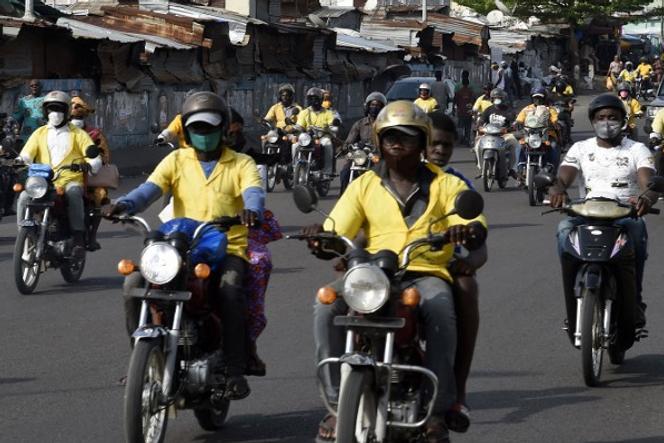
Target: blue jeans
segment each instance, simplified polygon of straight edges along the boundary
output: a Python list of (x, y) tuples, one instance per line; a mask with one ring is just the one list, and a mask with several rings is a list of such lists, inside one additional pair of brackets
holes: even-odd
[[(645, 262), (647, 258), (647, 243), (648, 237), (646, 225), (642, 218), (625, 218), (614, 221), (614, 224), (623, 227), (627, 234), (635, 253), (635, 257), (637, 301), (641, 302), (642, 285), (644, 272)], [(561, 221), (558, 226), (557, 236), (559, 256), (562, 256), (566, 240), (573, 228), (587, 222), (586, 218), (580, 217), (570, 217)]]

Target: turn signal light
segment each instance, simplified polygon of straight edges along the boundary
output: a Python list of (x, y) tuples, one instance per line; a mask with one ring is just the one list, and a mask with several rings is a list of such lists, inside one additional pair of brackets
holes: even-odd
[(282, 138), (283, 141), (288, 141), (289, 137), (288, 139), (288, 136), (284, 135)]
[(210, 276), (211, 272), (211, 268), (207, 264), (203, 263), (200, 263), (195, 266), (194, 271), (195, 276), (200, 279), (206, 279)]
[(402, 292), (401, 296), (402, 304), (408, 307), (414, 307), (418, 306), (421, 297), (420, 293), (418, 289), (414, 287), (409, 287)]
[(13, 185), (13, 191), (17, 193), (22, 192), (24, 188), (23, 189), (23, 185), (19, 183), (17, 183)]
[(264, 135), (263, 135), (260, 137), (262, 141), (265, 141), (267, 137)]
[(380, 162), (380, 157), (378, 155), (374, 155), (371, 160), (374, 164), (376, 164)]
[(118, 262), (117, 269), (120, 274), (126, 276), (132, 273), (136, 270), (136, 266), (134, 262), (131, 260), (127, 259), (123, 259)]
[(321, 143), (320, 139), (316, 139), (315, 142), (316, 145), (320, 145)]
[(57, 187), (56, 189), (56, 193), (58, 196), (62, 196), (65, 195), (65, 189), (62, 187)]
[(330, 286), (320, 287), (317, 293), (317, 297), (318, 301), (322, 304), (328, 305), (333, 303), (336, 301), (337, 297), (336, 291)]

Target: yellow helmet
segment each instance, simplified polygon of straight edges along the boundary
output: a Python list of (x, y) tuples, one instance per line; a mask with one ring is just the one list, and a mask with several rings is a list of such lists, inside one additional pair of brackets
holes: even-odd
[(374, 146), (380, 147), (380, 137), (383, 132), (390, 129), (396, 129), (414, 136), (419, 132), (424, 133), (427, 147), (431, 138), (431, 120), (424, 111), (412, 102), (404, 100), (399, 100), (387, 104), (380, 112), (376, 118), (374, 124)]

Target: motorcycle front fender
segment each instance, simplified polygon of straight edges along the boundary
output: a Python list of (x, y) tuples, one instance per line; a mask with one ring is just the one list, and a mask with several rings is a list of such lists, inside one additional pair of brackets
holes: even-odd
[(36, 221), (31, 219), (26, 219), (24, 220), (23, 220), (18, 223), (19, 227), (31, 228), (35, 228), (35, 229), (39, 228), (40, 224)]
[(484, 160), (493, 159), (495, 159), (497, 156), (497, 151), (492, 149), (486, 149), (484, 150), (483, 151), (482, 156)]
[(357, 353), (352, 353), (340, 356), (339, 363), (345, 363), (351, 366), (355, 367), (359, 366), (368, 367), (376, 367), (377, 364), (374, 358), (368, 355), (364, 355)]
[[(591, 290), (600, 290), (602, 283), (602, 267), (597, 264), (587, 264), (580, 269), (577, 279), (577, 282), (581, 285), (586, 289)], [(580, 291), (576, 294), (580, 295)]]
[(140, 327), (133, 332), (132, 337), (136, 342), (142, 339), (152, 339), (164, 337), (169, 335), (167, 330), (161, 326), (149, 325), (151, 326), (146, 326)]

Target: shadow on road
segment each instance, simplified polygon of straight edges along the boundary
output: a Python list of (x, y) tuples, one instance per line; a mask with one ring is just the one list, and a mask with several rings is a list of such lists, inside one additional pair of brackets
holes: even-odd
[(70, 284), (64, 283), (57, 285), (51, 285), (42, 289), (38, 287), (35, 293), (28, 295), (24, 295), (24, 297), (44, 296), (48, 295), (85, 293), (88, 297), (89, 296), (88, 292), (100, 291), (110, 289), (116, 289), (121, 290), (124, 278), (121, 276), (109, 276), (103, 277), (84, 278), (76, 283)]
[[(226, 443), (252, 441), (265, 441), (294, 442), (313, 441), (316, 434), (318, 421), (325, 415), (325, 410), (302, 411), (271, 415), (248, 415), (231, 417), (223, 430), (216, 433), (203, 434), (193, 438), (191, 441), (209, 443), (222, 441)], [(274, 434), (277, 429), (279, 434)]]
[[(628, 439), (629, 443), (660, 443), (664, 441), (664, 435), (661, 436), (632, 439)], [(596, 441), (590, 441), (587, 443), (621, 443), (627, 440), (598, 440)]]
[(477, 410), (491, 410), (506, 409), (511, 410), (503, 418), (493, 421), (478, 421), (479, 424), (491, 424), (520, 423), (526, 421), (530, 416), (562, 406), (568, 407), (575, 404), (601, 400), (600, 396), (587, 395), (587, 388), (557, 388), (537, 390), (502, 390), (479, 392), (470, 394), (470, 404)]
[(473, 378), (489, 378), (512, 377), (536, 376), (541, 374), (537, 372), (527, 371), (505, 371), (483, 370), (478, 370), (476, 371), (472, 371), (470, 377)]
[(9, 378), (0, 378), (0, 385), (12, 384), (23, 383), (31, 382), (36, 380), (36, 378), (32, 377), (11, 377)]
[(627, 358), (621, 366), (611, 368), (606, 373), (619, 377), (603, 381), (603, 385), (610, 388), (616, 389), (640, 387), (664, 385), (664, 355), (658, 354), (648, 354), (644, 355), (639, 355), (632, 358)]
[(542, 226), (542, 224), (532, 223), (507, 223), (503, 224), (490, 224), (489, 226), (489, 230), (503, 229), (518, 228), (527, 227)]

